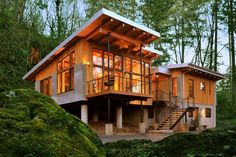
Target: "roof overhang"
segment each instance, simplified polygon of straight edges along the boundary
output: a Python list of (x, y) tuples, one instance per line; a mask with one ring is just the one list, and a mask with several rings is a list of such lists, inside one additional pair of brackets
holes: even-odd
[(191, 63), (181, 63), (183, 64), (179, 64), (167, 65), (166, 68), (170, 69), (168, 70), (178, 69), (182, 69), (182, 71), (186, 72), (184, 73), (189, 73), (201, 75), (206, 77), (210, 79), (217, 80), (225, 79), (225, 75), (218, 72), (213, 71), (206, 68), (201, 67), (193, 64)]
[(153, 30), (147, 27), (130, 20), (106, 9), (102, 9), (98, 12), (91, 18), (60, 44), (44, 58), (27, 73), (24, 75), (23, 79), (34, 80), (36, 73), (49, 64), (52, 60), (63, 52), (67, 48), (75, 42), (79, 40), (80, 38), (84, 38), (88, 41), (95, 42), (101, 44), (107, 44), (107, 34), (110, 34), (110, 41), (112, 47), (122, 49), (126, 49), (129, 53), (140, 54), (140, 47), (144, 47), (143, 50), (143, 57), (151, 60), (159, 57), (161, 55), (157, 51), (146, 47), (145, 46), (151, 43), (156, 39), (160, 38), (160, 33)]
[(157, 74), (155, 75), (159, 74), (166, 75), (170, 76), (171, 74), (170, 70), (167, 68), (163, 66), (158, 66), (160, 67), (152, 67), (152, 71), (150, 72), (153, 74)]

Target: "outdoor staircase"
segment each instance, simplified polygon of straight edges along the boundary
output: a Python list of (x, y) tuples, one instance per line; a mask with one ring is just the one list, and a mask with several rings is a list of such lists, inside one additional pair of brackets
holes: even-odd
[(173, 111), (167, 119), (162, 122), (163, 123), (159, 126), (159, 130), (173, 130), (170, 128), (173, 128), (182, 118), (185, 114), (187, 109), (183, 109), (177, 108), (177, 109)]
[(159, 126), (158, 130), (173, 130), (175, 127), (181, 120), (185, 115), (186, 117), (187, 112), (192, 110), (195, 108), (194, 104), (194, 100), (193, 98), (192, 105), (191, 107), (190, 104), (190, 98), (184, 98), (186, 99), (177, 96), (173, 96), (173, 94), (172, 93), (168, 93), (161, 91), (157, 91), (158, 93), (156, 94), (158, 102), (164, 104), (164, 106), (158, 114), (158, 122)]

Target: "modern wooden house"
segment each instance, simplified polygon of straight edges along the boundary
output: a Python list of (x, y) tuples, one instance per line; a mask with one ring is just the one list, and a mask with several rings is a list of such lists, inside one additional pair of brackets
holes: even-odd
[(23, 78), (35, 82), (35, 89), (51, 97), (60, 105), (68, 111), (78, 116), (83, 122), (87, 123), (101, 121), (106, 122), (105, 128), (106, 134), (111, 134), (113, 129), (113, 122), (117, 128), (122, 128), (124, 123), (130, 125), (139, 126), (139, 131), (144, 133), (147, 128), (153, 125), (155, 129), (183, 129), (185, 124), (201, 115), (200, 124), (209, 127), (215, 127), (215, 111), (216, 101), (215, 82), (225, 76), (218, 73), (189, 64), (170, 65), (165, 67), (159, 67), (151, 69), (151, 64), (153, 60), (161, 56), (160, 52), (152, 48), (148, 47), (152, 42), (160, 38), (160, 33), (143, 26), (105, 9), (102, 9), (59, 45), (26, 74)]

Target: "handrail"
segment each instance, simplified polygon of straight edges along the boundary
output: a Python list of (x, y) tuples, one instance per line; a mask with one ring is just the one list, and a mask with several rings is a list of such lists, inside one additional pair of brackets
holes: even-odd
[(174, 123), (175, 124), (171, 125), (170, 130), (172, 130), (179, 122), (183, 117), (183, 116), (187, 115), (186, 114), (190, 109), (191, 108), (187, 108), (180, 116)]
[[(145, 80), (133, 79), (125, 77), (112, 75), (110, 77), (110, 82), (108, 82), (108, 76), (106, 76), (94, 79), (87, 81), (87, 94), (101, 93), (103, 91), (109, 89), (106, 87), (110, 86), (111, 90), (118, 91), (127, 92), (140, 93), (145, 94), (149, 94), (150, 90), (148, 89), (152, 88), (149, 86), (151, 85), (149, 80), (151, 79)], [(141, 86), (143, 86), (142, 91), (141, 90)], [(135, 82), (136, 84), (133, 83)]]
[[(152, 93), (157, 93), (156, 98), (157, 96), (157, 100), (161, 101), (164, 99), (161, 99), (160, 95), (162, 95), (169, 96), (168, 103), (164, 103), (168, 106), (165, 108), (164, 108), (158, 116), (158, 121), (159, 125), (163, 123), (168, 117), (170, 121), (170, 129), (173, 129), (178, 122), (185, 116), (186, 119), (186, 114), (190, 107), (190, 99), (192, 99), (193, 108), (195, 108), (195, 99), (191, 97), (182, 98), (178, 96), (174, 96), (172, 92), (167, 93), (167, 92), (160, 90), (154, 90), (156, 91), (152, 91)], [(178, 109), (185, 109), (183, 113), (181, 115), (177, 120), (178, 121), (172, 122), (173, 117), (172, 116), (173, 111), (177, 110)], [(183, 105), (187, 104), (186, 105), (186, 106)]]

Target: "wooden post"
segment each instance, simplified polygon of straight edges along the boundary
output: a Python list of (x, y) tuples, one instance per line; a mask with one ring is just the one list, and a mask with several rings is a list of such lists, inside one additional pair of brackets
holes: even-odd
[[(140, 66), (141, 70), (140, 68), (141, 82), (141, 95), (142, 93), (142, 85), (143, 87), (142, 82), (143, 84), (142, 79), (142, 43), (140, 46)], [(141, 123), (145, 122), (144, 121), (144, 116), (143, 118), (144, 113), (143, 104), (143, 100), (141, 100)]]
[(110, 97), (108, 95), (108, 123), (110, 123)]
[(110, 90), (110, 37), (111, 35), (109, 31), (107, 34), (108, 48), (108, 90)]

